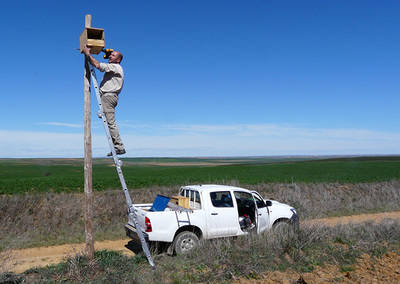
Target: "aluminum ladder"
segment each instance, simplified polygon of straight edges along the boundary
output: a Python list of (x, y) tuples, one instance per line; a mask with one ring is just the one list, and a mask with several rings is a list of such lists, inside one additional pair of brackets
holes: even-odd
[(148, 245), (140, 228), (139, 224), (137, 220), (136, 212), (136, 208), (133, 206), (131, 198), (121, 169), (122, 165), (122, 161), (118, 159), (110, 133), (110, 132), (106, 118), (103, 108), (94, 66), (88, 62), (90, 70), (92, 80), (99, 108), (98, 115), (102, 120), (108, 141), (111, 151), (113, 159), (122, 187), (126, 200), (128, 207), (128, 216), (129, 220), (132, 220), (135, 225), (137, 233), (141, 242), (142, 248), (150, 265), (155, 269), (155, 265), (152, 258)]

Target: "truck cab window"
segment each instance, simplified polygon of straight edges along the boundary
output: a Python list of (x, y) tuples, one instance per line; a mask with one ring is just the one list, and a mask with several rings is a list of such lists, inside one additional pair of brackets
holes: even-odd
[(190, 201), (189, 203), (191, 208), (196, 209), (201, 209), (201, 201), (199, 192), (192, 190), (190, 194)]
[(195, 209), (201, 209), (201, 201), (199, 192), (194, 190), (184, 189), (179, 192), (179, 195), (184, 197), (189, 198), (189, 204), (190, 208)]
[(211, 192), (210, 195), (212, 203), (214, 207), (233, 207), (232, 197), (229, 191), (224, 191), (220, 192)]

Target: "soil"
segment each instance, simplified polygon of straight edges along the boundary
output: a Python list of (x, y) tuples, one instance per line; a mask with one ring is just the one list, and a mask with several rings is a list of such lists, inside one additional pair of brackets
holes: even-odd
[[(273, 272), (263, 276), (262, 282), (243, 280), (239, 280), (235, 283), (289, 283), (297, 280), (301, 277), (308, 283), (321, 283), (329, 280), (346, 283), (357, 283), (366, 282), (364, 277), (368, 277), (367, 283), (371, 279), (375, 279), (379, 282), (385, 282), (385, 279), (391, 279), (390, 283), (400, 283), (400, 258), (399, 254), (389, 253), (376, 260), (371, 260), (367, 254), (363, 256), (353, 271), (344, 273), (340, 272), (338, 267), (331, 266), (319, 267), (312, 272), (301, 275), (295, 272)], [(17, 273), (21, 273), (28, 269), (35, 267), (40, 267), (58, 263), (69, 257), (73, 256), (79, 253), (84, 252), (85, 244), (65, 244), (65, 245), (14, 250), (6, 252), (6, 256), (0, 258), (9, 260), (1, 265), (9, 271)], [(323, 224), (333, 226), (333, 225), (351, 223), (359, 223), (367, 221), (378, 222), (386, 218), (395, 219), (400, 219), (400, 211), (380, 213), (355, 215), (351, 216), (316, 219), (303, 222), (302, 225)], [(123, 239), (121, 240), (95, 242), (95, 249), (100, 250), (104, 249), (119, 251), (132, 257), (134, 254), (131, 250), (125, 247), (131, 239)]]
[(400, 255), (396, 253), (390, 252), (379, 258), (371, 259), (369, 255), (365, 254), (357, 261), (352, 271), (345, 272), (341, 272), (339, 267), (334, 265), (326, 265), (323, 267), (318, 266), (310, 273), (305, 273), (301, 274), (293, 271), (288, 271), (282, 272), (276, 271), (262, 275), (260, 279), (254, 280), (241, 279), (233, 281), (232, 283), (239, 284), (252, 284), (261, 283), (265, 284), (280, 283), (284, 284), (295, 283), (378, 283), (400, 283)]
[(321, 224), (330, 226), (334, 226), (340, 224), (359, 223), (368, 222), (366, 221), (373, 222), (380, 222), (385, 219), (400, 219), (400, 211), (394, 211), (392, 212), (386, 212), (371, 214), (364, 214), (348, 216), (333, 217), (329, 218), (324, 218), (308, 220), (302, 223), (309, 225), (317, 224)]
[[(56, 246), (42, 247), (23, 249), (9, 251), (6, 256), (9, 262), (3, 265), (10, 268), (6, 270), (17, 273), (21, 273), (33, 267), (41, 267), (52, 264), (56, 264), (68, 258), (84, 252), (85, 250), (85, 246), (84, 242), (79, 244), (68, 244)], [(129, 256), (135, 255), (132, 251), (125, 247), (131, 239), (121, 239), (123, 240), (107, 241), (95, 242), (95, 250), (105, 250), (103, 249), (119, 251)]]

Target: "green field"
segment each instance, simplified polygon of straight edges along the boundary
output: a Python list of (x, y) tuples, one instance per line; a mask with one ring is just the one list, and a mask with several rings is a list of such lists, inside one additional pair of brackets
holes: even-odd
[[(235, 180), (242, 184), (275, 183), (289, 183), (294, 182), (315, 183), (324, 182), (355, 183), (388, 181), (400, 179), (400, 156), (383, 156), (378, 157), (334, 158), (329, 159), (313, 158), (233, 158), (229, 159), (163, 158), (132, 158), (124, 159), (123, 171), (128, 187), (132, 189), (159, 185), (164, 186), (205, 183), (224, 183)], [(10, 194), (30, 192), (83, 192), (83, 160), (79, 159), (1, 159), (0, 164), (0, 194)], [(95, 159), (93, 163), (93, 188), (97, 190), (116, 189), (120, 188), (119, 180), (111, 160)], [(161, 166), (154, 165), (158, 163), (164, 164)]]

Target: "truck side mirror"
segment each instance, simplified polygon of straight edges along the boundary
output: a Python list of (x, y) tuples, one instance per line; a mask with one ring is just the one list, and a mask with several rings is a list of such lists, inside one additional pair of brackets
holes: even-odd
[(266, 201), (265, 202), (265, 203), (267, 207), (272, 206), (272, 201), (268, 200)]

